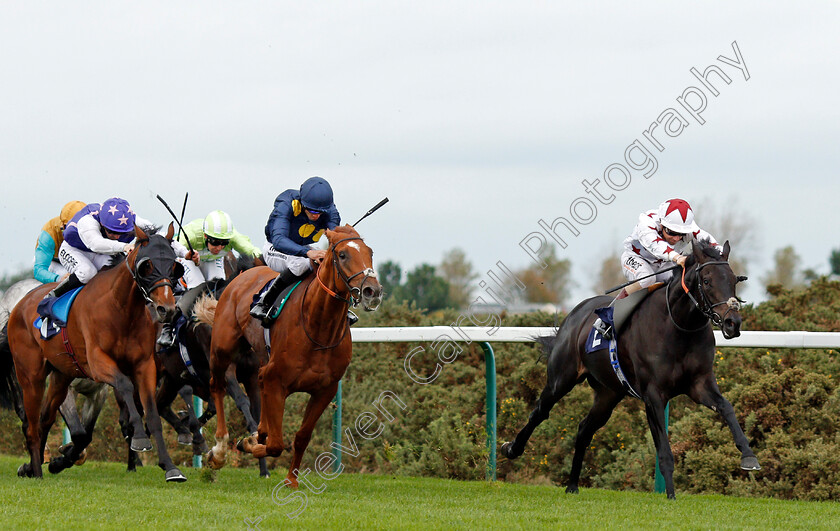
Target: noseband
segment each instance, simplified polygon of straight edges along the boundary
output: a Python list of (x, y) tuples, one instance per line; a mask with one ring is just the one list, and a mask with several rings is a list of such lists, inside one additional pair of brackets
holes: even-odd
[[(686, 285), (685, 280), (685, 276), (686, 270), (684, 266), (681, 281), (682, 288), (693, 304), (704, 316), (721, 329), (730, 311), (739, 311), (741, 308), (741, 302), (738, 298), (734, 296), (725, 301), (721, 301), (716, 303), (711, 303), (706, 292), (702, 287), (699, 275), (700, 271), (707, 266), (716, 265), (730, 265), (727, 261), (719, 260), (717, 261), (711, 261), (696, 265), (694, 270), (697, 281), (697, 289), (699, 293), (702, 304), (697, 301)], [(666, 304), (671, 321), (678, 330), (685, 332), (696, 332), (705, 328), (706, 324), (693, 330), (681, 328), (675, 321), (671, 312), (669, 292), (670, 282), (666, 285)], [(728, 308), (723, 317), (713, 311), (714, 307), (726, 304)], [(739, 281), (741, 277), (737, 277)]]
[[(338, 244), (348, 241), (357, 240), (363, 241), (361, 237), (349, 237), (338, 241), (332, 245), (330, 251), (335, 272), (337, 277), (343, 281), (350, 295), (350, 299), (346, 299), (327, 287), (321, 280), (319, 275), (316, 276), (322, 288), (335, 298), (340, 300), (356, 308), (362, 299), (361, 293), (364, 286), (368, 279), (376, 275), (372, 268), (366, 268), (349, 276), (346, 275), (343, 270), (339, 267), (335, 251)], [(350, 282), (360, 275), (365, 275), (359, 287), (351, 287)]]
[(135, 268), (130, 267), (127, 258), (125, 261), (126, 266), (135, 282), (143, 297), (148, 304), (155, 304), (151, 297), (151, 293), (155, 290), (161, 287), (168, 286), (174, 290), (172, 279), (157, 272), (157, 268), (153, 267), (153, 273), (147, 277), (139, 277), (136, 272), (145, 262), (153, 260), (151, 257), (146, 256), (135, 260)]

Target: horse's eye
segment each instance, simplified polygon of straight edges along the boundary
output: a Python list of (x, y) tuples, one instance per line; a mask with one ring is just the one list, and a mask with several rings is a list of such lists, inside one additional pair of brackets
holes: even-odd
[(339, 254), (339, 258), (343, 260), (346, 259), (347, 256), (345, 251), (340, 251)]
[(709, 285), (710, 282), (709, 279), (704, 279), (703, 281), (704, 285)]

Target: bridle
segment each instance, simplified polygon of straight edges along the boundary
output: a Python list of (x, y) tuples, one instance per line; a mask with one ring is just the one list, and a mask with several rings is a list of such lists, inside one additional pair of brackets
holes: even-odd
[[(348, 237), (335, 242), (330, 249), (334, 269), (336, 277), (342, 281), (345, 285), (349, 294), (350, 298), (346, 299), (326, 286), (321, 279), (317, 271), (316, 277), (321, 287), (329, 294), (335, 298), (344, 302), (356, 308), (362, 299), (362, 291), (368, 279), (375, 276), (375, 271), (371, 268), (366, 268), (349, 276), (340, 268), (337, 259), (336, 249), (337, 245), (343, 242), (354, 240), (364, 241), (361, 237)], [(350, 282), (360, 275), (365, 275), (359, 287), (355, 287), (351, 286)]]
[[(168, 286), (174, 290), (173, 279), (158, 272), (156, 267), (152, 267), (152, 273), (147, 276), (140, 276), (136, 273), (145, 263), (153, 259), (148, 256), (135, 259), (134, 268), (129, 265), (129, 260), (125, 259), (126, 266), (147, 304), (155, 304), (151, 297), (151, 293), (158, 288)], [(139, 254), (140, 247), (138, 243), (137, 254)]]
[[(699, 274), (702, 269), (708, 266), (717, 266), (724, 265), (729, 266), (729, 262), (724, 260), (715, 260), (696, 265), (694, 269), (695, 276), (697, 279), (697, 289), (700, 295), (700, 302), (692, 295), (691, 291), (687, 286), (685, 280), (686, 269), (684, 264), (681, 279), (681, 285), (684, 291), (696, 308), (709, 320), (715, 325), (722, 329), (726, 318), (731, 311), (740, 311), (742, 301), (735, 296), (733, 296), (726, 300), (715, 303), (711, 303), (705, 290), (703, 289)], [(683, 328), (676, 323), (672, 314), (670, 303), (669, 290), (671, 282), (666, 283), (666, 304), (670, 320), (677, 329), (683, 332), (691, 333), (699, 331), (707, 327), (708, 322), (693, 330)], [(713, 311), (715, 307), (726, 304), (729, 307), (722, 317)], [(736, 276), (736, 283), (746, 279), (746, 277)]]
[[(349, 276), (340, 268), (337, 259), (336, 249), (337, 245), (343, 242), (354, 240), (364, 241), (361, 237), (349, 237), (340, 240), (331, 245), (330, 252), (336, 277), (344, 282), (349, 294), (349, 299), (341, 296), (335, 291), (326, 286), (320, 277), (320, 264), (315, 274), (318, 284), (330, 295), (336, 299), (341, 301), (349, 306), (357, 307), (362, 298), (361, 294), (364, 286), (368, 279), (375, 276), (375, 271), (371, 268), (366, 268)], [(301, 311), (300, 316), (301, 327), (309, 340), (318, 347), (314, 350), (324, 350), (333, 348), (340, 344), (346, 336), (349, 326), (345, 326), (342, 335), (336, 342), (331, 345), (326, 345), (322, 344), (312, 337), (307, 328), (304, 316), (305, 312)], [(365, 275), (359, 287), (351, 287), (350, 282), (360, 275)], [(310, 282), (305, 289), (301, 303), (302, 308), (310, 287), (314, 282)]]

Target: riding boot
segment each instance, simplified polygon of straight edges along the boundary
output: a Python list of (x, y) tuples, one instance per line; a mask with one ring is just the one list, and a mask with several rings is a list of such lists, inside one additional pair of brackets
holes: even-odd
[(348, 309), (347, 320), (348, 318), (348, 326), (352, 326), (357, 322), (359, 318), (358, 317), (353, 311)]
[(48, 292), (44, 299), (52, 297), (58, 297), (76, 288), (81, 287), (84, 285), (73, 272), (71, 274), (54, 288)]
[(266, 290), (250, 310), (250, 315), (255, 318), (260, 320), (265, 327), (269, 326), (273, 320), (271, 316), (273, 312), (273, 304), (281, 292), (295, 281), (301, 278), (287, 269), (277, 275)]
[(181, 315), (180, 308), (179, 310), (176, 305), (176, 311), (173, 320), (163, 323), (157, 342), (159, 351), (166, 351), (174, 345), (176, 340), (174, 327)]

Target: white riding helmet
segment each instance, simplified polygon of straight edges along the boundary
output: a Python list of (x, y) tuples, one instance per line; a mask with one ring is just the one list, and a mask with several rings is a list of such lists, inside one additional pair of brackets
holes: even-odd
[(694, 221), (694, 214), (688, 202), (682, 199), (675, 198), (665, 201), (659, 206), (658, 213), (660, 220), (660, 224), (672, 231), (684, 234), (693, 233), (699, 230), (699, 228)]
[(205, 234), (214, 238), (226, 240), (230, 240), (234, 235), (234, 227), (230, 216), (225, 212), (220, 210), (216, 210), (207, 215), (204, 221), (203, 229)]

